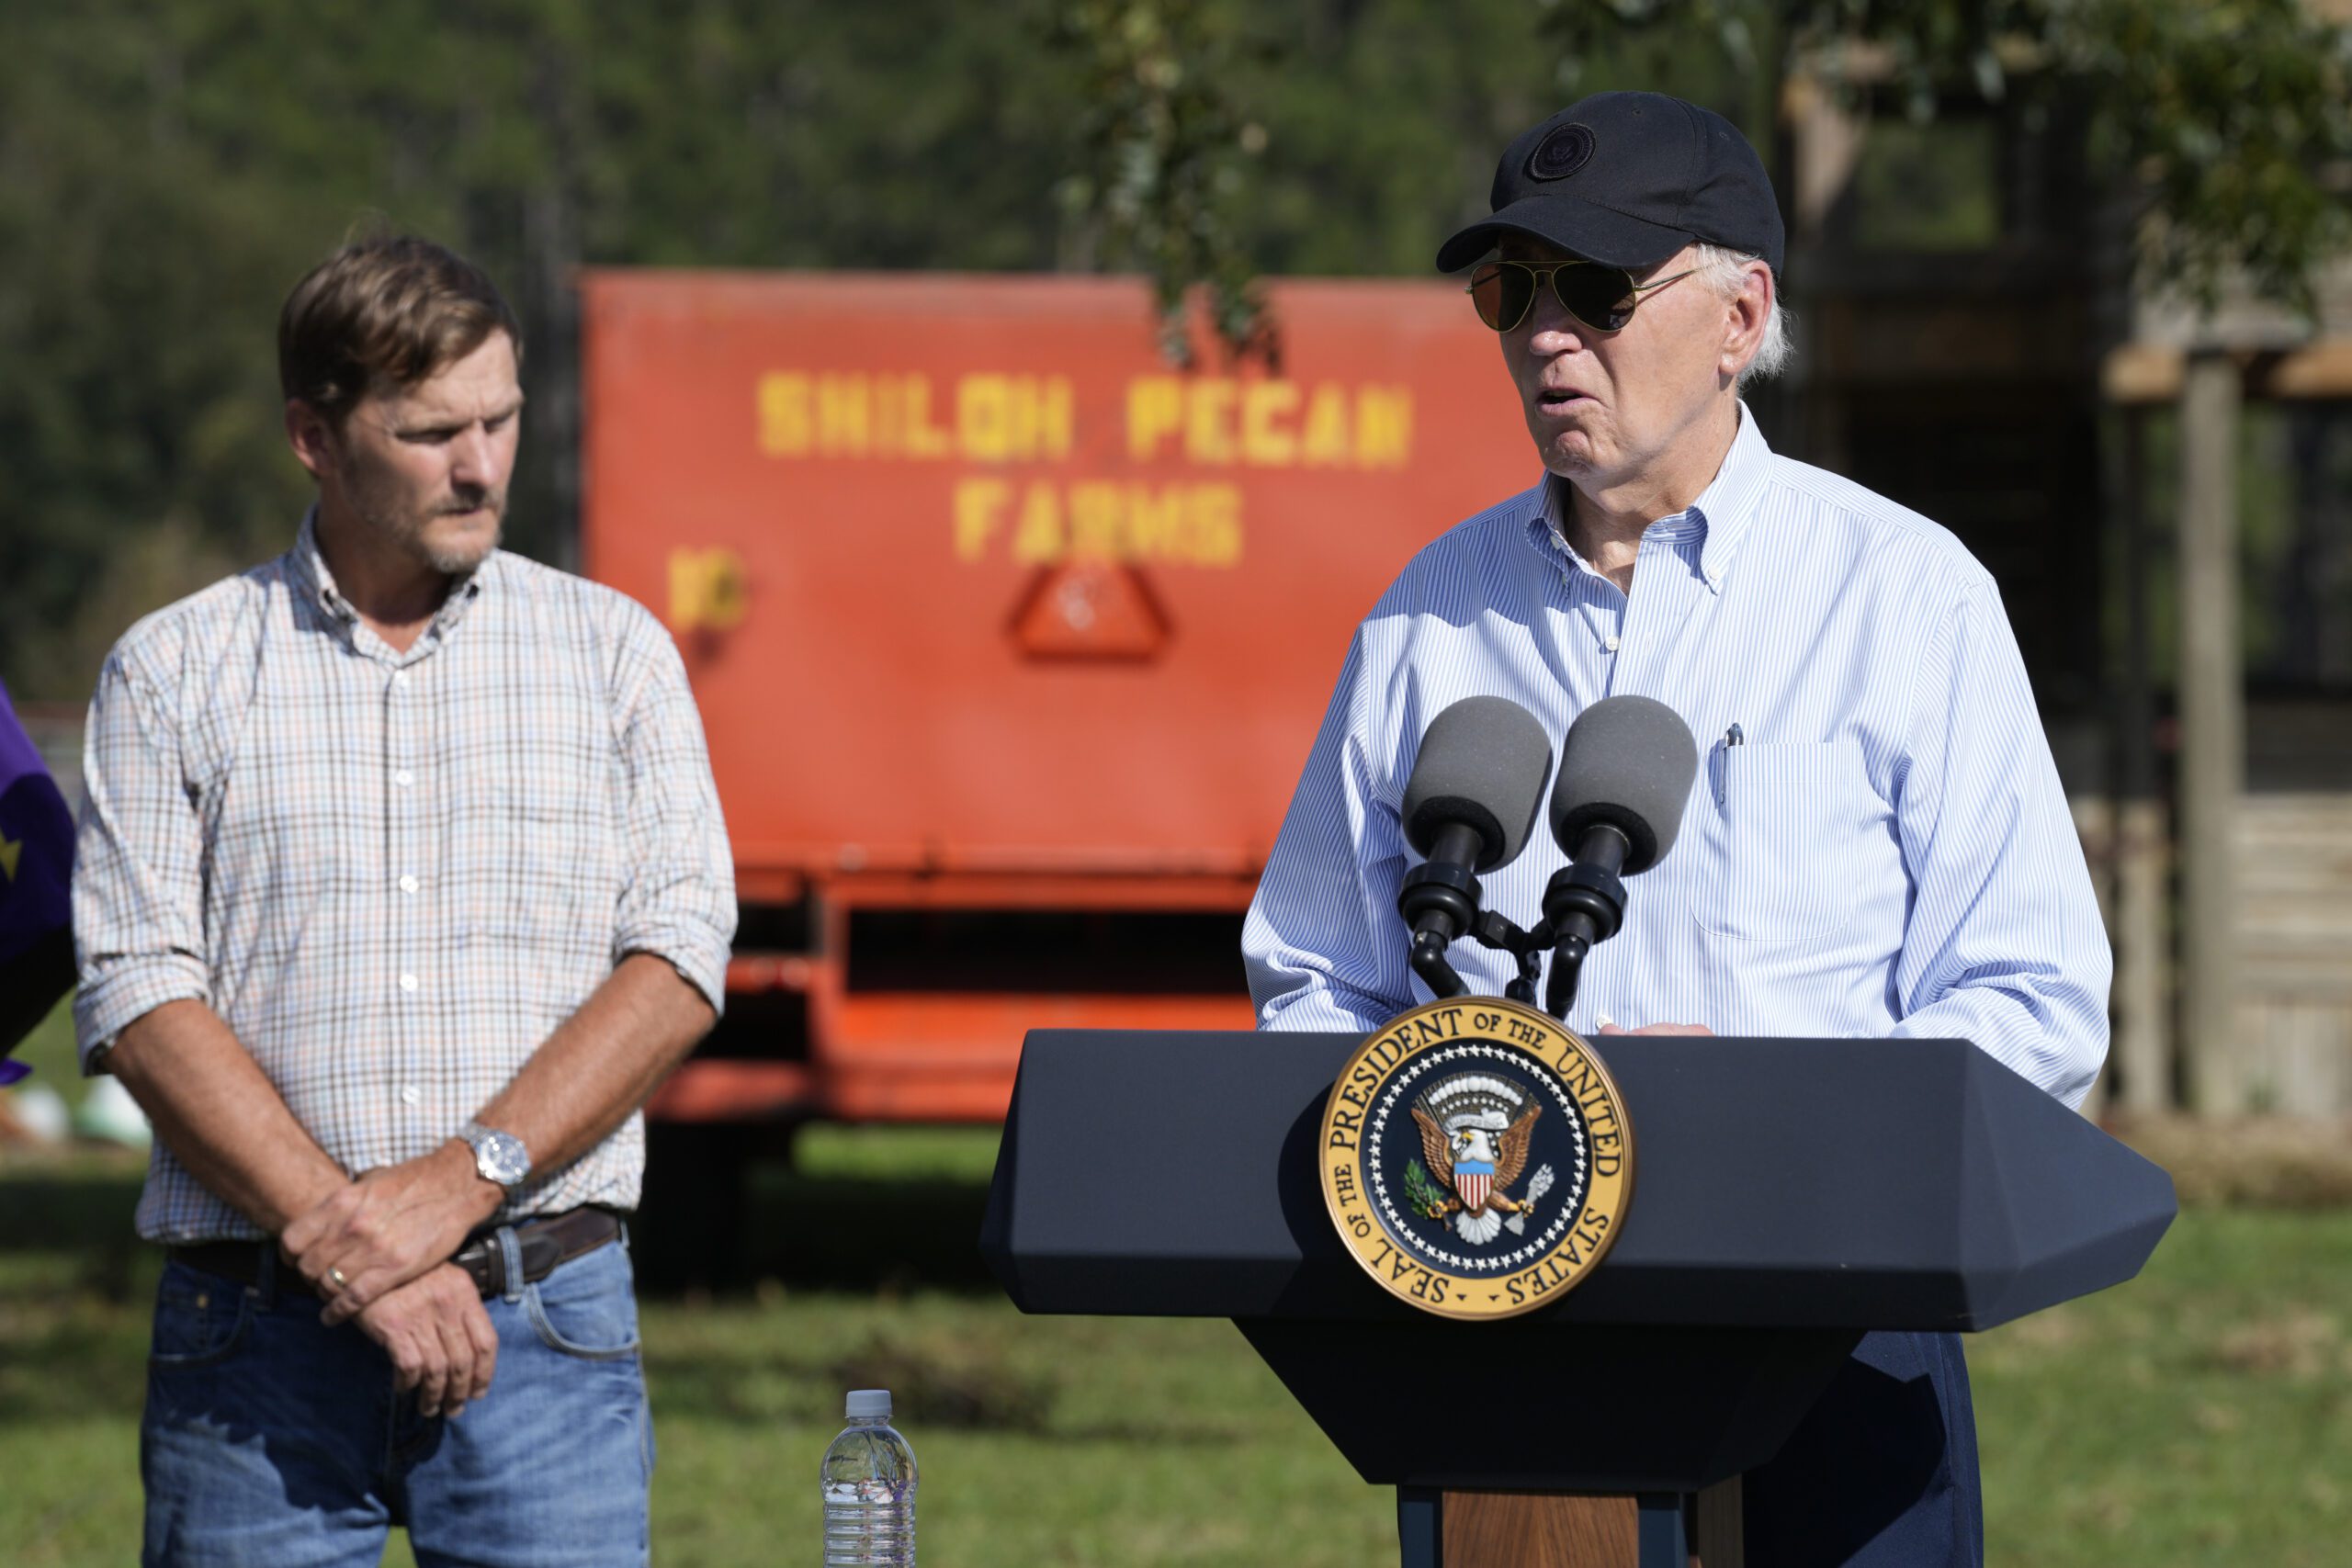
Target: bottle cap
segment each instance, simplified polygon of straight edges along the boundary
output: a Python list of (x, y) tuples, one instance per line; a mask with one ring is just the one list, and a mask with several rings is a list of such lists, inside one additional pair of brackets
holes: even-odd
[(866, 1418), (887, 1418), (893, 1413), (890, 1391), (878, 1389), (849, 1391), (846, 1402), (846, 1416), (851, 1419)]

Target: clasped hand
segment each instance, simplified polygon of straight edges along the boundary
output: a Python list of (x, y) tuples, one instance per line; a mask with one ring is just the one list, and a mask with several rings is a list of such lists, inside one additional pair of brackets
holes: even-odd
[(282, 1252), (325, 1302), (322, 1318), (328, 1326), (353, 1320), (393, 1359), (401, 1390), (416, 1387), (424, 1414), (455, 1415), (467, 1400), (486, 1392), (495, 1357), (496, 1338), (470, 1276), (447, 1262), (474, 1228), (496, 1211), (500, 1190), (481, 1179), (464, 1144), (452, 1142), (412, 1161), (372, 1170), (333, 1192), (285, 1228), (279, 1239)]
[(497, 1336), (472, 1277), (457, 1265), (445, 1263), (390, 1291), (356, 1314), (358, 1326), (383, 1348), (395, 1368), (395, 1386), (401, 1392), (416, 1390), (418, 1409), (425, 1416), (457, 1417), (469, 1401), (486, 1394), (493, 1374), (498, 1348)]

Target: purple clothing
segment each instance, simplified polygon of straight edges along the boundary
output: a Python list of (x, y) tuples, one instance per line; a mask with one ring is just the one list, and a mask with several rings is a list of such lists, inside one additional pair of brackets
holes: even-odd
[[(61, 794), (17, 717), (4, 685), (0, 685), (0, 1058), (49, 1010), (72, 980), (68, 897), (74, 825)], [(0, 1086), (21, 1078), (28, 1068), (0, 1059)]]
[(66, 925), (74, 829), (71, 815), (38, 751), (17, 720), (4, 685), (0, 685), (0, 964), (11, 961)]

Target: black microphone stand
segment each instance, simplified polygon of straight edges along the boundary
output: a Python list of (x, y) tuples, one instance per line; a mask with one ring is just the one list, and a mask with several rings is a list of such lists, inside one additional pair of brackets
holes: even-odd
[(1446, 957), (1453, 941), (1464, 936), (1516, 957), (1519, 974), (1504, 987), (1507, 998), (1533, 1007), (1547, 950), (1555, 955), (1544, 996), (1544, 1010), (1564, 1021), (1575, 1000), (1582, 964), (1595, 944), (1616, 933), (1622, 923), (1626, 892), (1619, 873), (1632, 850), (1631, 840), (1618, 828), (1604, 824), (1589, 828), (1578, 840), (1577, 858), (1555, 874), (1544, 896), (1545, 919), (1526, 930), (1498, 912), (1481, 908), (1481, 886), (1468, 866), (1478, 847), (1476, 829), (1449, 826), (1440, 837), (1436, 854), (1407, 874), (1400, 889), (1397, 908), (1413, 929), (1410, 966), (1438, 998), (1465, 995), (1468, 987)]
[(1476, 827), (1451, 823), (1441, 829), (1430, 858), (1405, 876), (1398, 897), (1398, 911), (1413, 930), (1409, 965), (1438, 998), (1464, 995), (1468, 987), (1445, 957), (1453, 939), (1479, 925), (1481, 889), (1471, 866), (1481, 852), (1483, 840)]
[(1435, 847), (1438, 852), (1406, 875), (1398, 897), (1399, 912), (1413, 929), (1409, 965), (1437, 998), (1464, 996), (1469, 987), (1446, 958), (1453, 941), (1465, 935), (1492, 950), (1509, 952), (1517, 958), (1519, 973), (1505, 987), (1506, 998), (1533, 1007), (1544, 952), (1553, 945), (1547, 924), (1527, 931), (1497, 911), (1482, 910), (1480, 885), (1467, 866), (1479, 843), (1475, 829), (1448, 827)]
[(1544, 953), (1552, 944), (1548, 925), (1542, 924), (1531, 931), (1522, 929), (1498, 912), (1484, 911), (1470, 934), (1485, 947), (1512, 953), (1518, 962), (1519, 975), (1505, 986), (1506, 998), (1532, 1007), (1536, 1003), (1536, 983), (1542, 975)]
[(1622, 923), (1626, 893), (1619, 873), (1632, 851), (1631, 839), (1614, 825), (1601, 824), (1588, 828), (1579, 838), (1573, 861), (1554, 875), (1544, 893), (1544, 929), (1552, 932), (1555, 953), (1546, 989), (1545, 1010), (1563, 1021), (1574, 1003), (1581, 965), (1594, 945), (1617, 932)]

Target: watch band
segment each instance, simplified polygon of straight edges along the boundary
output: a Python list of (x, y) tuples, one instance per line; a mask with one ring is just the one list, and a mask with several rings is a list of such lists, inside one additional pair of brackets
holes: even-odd
[(531, 1164), (526, 1147), (516, 1135), (469, 1120), (458, 1134), (473, 1152), (478, 1175), (512, 1193), (528, 1179)]

